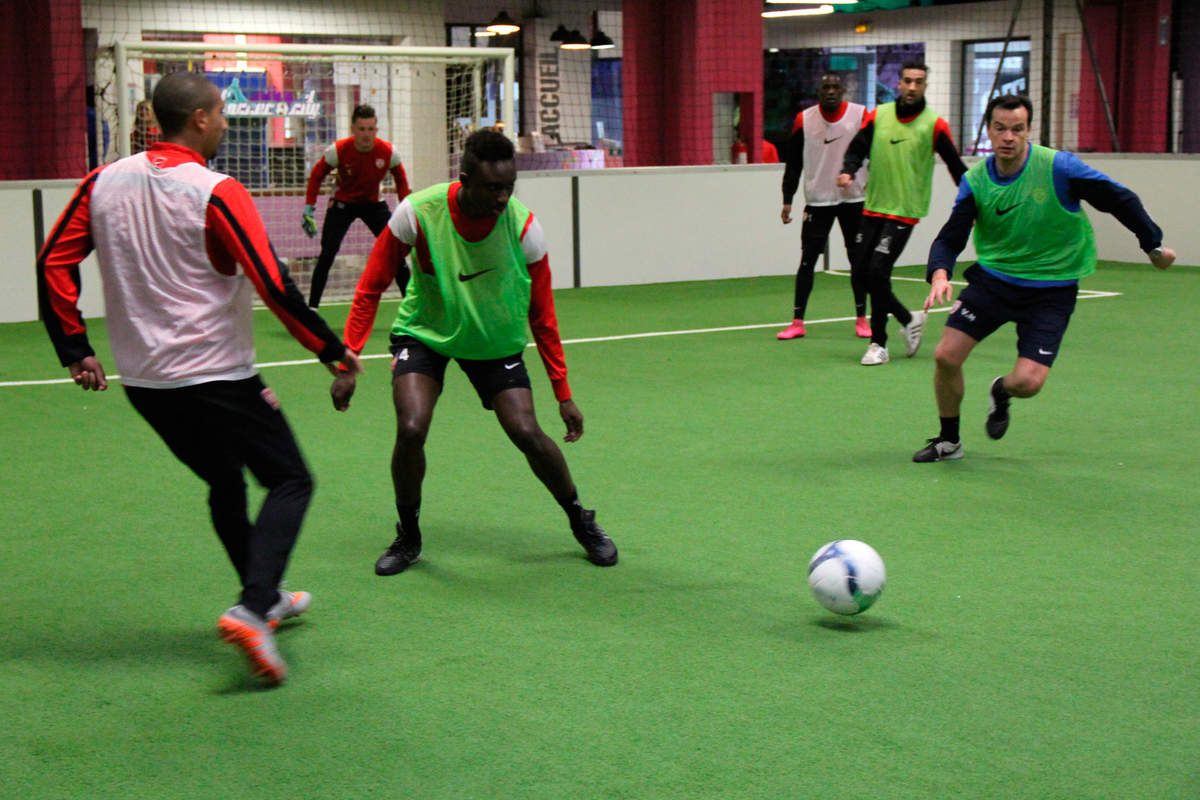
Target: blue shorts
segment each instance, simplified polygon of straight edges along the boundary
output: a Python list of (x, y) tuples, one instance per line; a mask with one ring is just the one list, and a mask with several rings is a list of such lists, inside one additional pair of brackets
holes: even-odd
[(946, 326), (961, 331), (979, 342), (1007, 322), (1015, 322), (1017, 326), (1017, 349), (1020, 356), (1050, 367), (1056, 358), (1076, 303), (1078, 286), (1030, 287), (1011, 284), (993, 276), (975, 263), (963, 274), (968, 282), (951, 309)]
[[(520, 352), (506, 358), (483, 360), (455, 359), (474, 387), (485, 409), (493, 410), (492, 401), (499, 392), (512, 388), (531, 389), (531, 383)], [(451, 358), (438, 353), (414, 337), (393, 335), (390, 339), (390, 351), (394, 354), (393, 378), (405, 373), (418, 373), (430, 376), (443, 386), (446, 367)]]

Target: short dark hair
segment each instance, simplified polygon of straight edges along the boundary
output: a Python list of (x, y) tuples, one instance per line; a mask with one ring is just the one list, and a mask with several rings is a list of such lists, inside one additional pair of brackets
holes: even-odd
[(186, 125), (188, 119), (196, 109), (209, 109), (213, 104), (212, 93), (216, 86), (201, 73), (180, 71), (168, 74), (161, 79), (155, 88), (152, 100), (153, 110), (163, 134), (164, 138), (180, 133)]
[(919, 60), (908, 60), (903, 63), (901, 67), (901, 76), (905, 70), (919, 70), (928, 74), (930, 70), (927, 64)]
[(466, 175), (473, 175), (481, 161), (494, 162), (514, 160), (515, 150), (512, 141), (505, 135), (498, 131), (490, 129), (482, 129), (471, 134), (464, 143), (464, 150), (461, 160), (461, 172)]
[(990, 124), (994, 109), (998, 107), (1007, 110), (1015, 110), (1023, 106), (1028, 111), (1028, 121), (1032, 123), (1033, 113), (1032, 101), (1025, 95), (1005, 94), (992, 98), (987, 104), (984, 115), (985, 126)]
[(368, 104), (359, 104), (354, 109), (352, 113), (351, 122), (352, 124), (359, 119), (376, 118), (376, 113), (374, 107)]

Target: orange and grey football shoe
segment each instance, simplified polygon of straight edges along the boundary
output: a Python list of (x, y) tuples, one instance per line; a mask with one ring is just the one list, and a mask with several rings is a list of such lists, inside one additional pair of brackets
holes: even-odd
[(266, 617), (267, 622), (272, 630), (276, 629), (281, 621), (301, 615), (308, 609), (312, 601), (312, 597), (310, 593), (302, 591), (292, 592), (279, 588), (279, 599), (268, 611)]
[(218, 621), (218, 633), (223, 640), (242, 649), (250, 662), (252, 674), (265, 680), (272, 685), (280, 684), (285, 680), (287, 673), (287, 666), (277, 649), (271, 627), (267, 620), (250, 611), (241, 605), (236, 605), (225, 612)]

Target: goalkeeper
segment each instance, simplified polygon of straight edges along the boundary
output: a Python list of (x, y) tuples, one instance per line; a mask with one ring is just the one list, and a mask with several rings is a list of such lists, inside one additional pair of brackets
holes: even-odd
[[(380, 183), (390, 171), (395, 183), (398, 200), (403, 200), (410, 192), (404, 168), (392, 144), (377, 137), (377, 120), (374, 108), (366, 104), (354, 107), (351, 120), (352, 136), (341, 139), (330, 146), (312, 168), (307, 185), (302, 223), (303, 229), (310, 238), (317, 235), (314, 207), (323, 180), (331, 171), (336, 170), (338, 187), (327, 208), (321, 239), (321, 251), (313, 272), (308, 304), (315, 309), (319, 306), (331, 266), (347, 231), (356, 219), (361, 219), (376, 237), (385, 229), (391, 213), (386, 202), (379, 199)], [(407, 270), (403, 269), (397, 280), (402, 289), (407, 281)]]

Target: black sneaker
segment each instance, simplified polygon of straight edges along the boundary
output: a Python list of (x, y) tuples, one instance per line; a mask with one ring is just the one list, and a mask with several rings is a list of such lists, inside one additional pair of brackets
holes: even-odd
[(930, 463), (945, 460), (959, 459), (963, 457), (963, 450), (961, 442), (951, 442), (939, 436), (927, 440), (927, 446), (915, 453), (912, 458), (913, 462), (920, 463)]
[(396, 528), (397, 534), (394, 541), (377, 561), (375, 565), (375, 573), (382, 576), (398, 574), (418, 561), (421, 550), (421, 537), (419, 533), (410, 537), (402, 528), (398, 522)]
[(1003, 388), (1003, 375), (993, 381), (989, 390), (989, 409), (985, 427), (987, 434), (991, 439), (998, 440), (1004, 436), (1010, 421), (1009, 409), (1011, 397)]
[(592, 563), (599, 566), (611, 566), (616, 564), (618, 559), (618, 552), (615, 545), (606, 533), (595, 521), (595, 511), (584, 509), (582, 513), (582, 524), (578, 526), (572, 526), (573, 535), (586, 551), (588, 560)]

